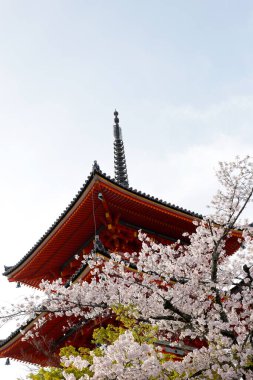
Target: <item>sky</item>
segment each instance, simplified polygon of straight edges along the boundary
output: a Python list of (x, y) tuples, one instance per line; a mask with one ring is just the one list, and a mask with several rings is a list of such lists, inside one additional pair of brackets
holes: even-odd
[[(120, 0), (36, 0), (0, 0), (0, 160), (1, 244), (0, 267), (15, 264), (32, 247), (70, 202), (90, 173), (93, 161), (97, 160), (103, 172), (113, 176), (113, 111), (117, 108), (123, 133), (130, 186), (185, 208), (205, 214), (207, 205), (216, 189), (215, 169), (219, 160), (231, 160), (237, 155), (253, 155), (253, 1), (217, 0)], [(25, 375), (27, 370), (14, 362), (8, 367), (0, 360), (0, 378), (16, 379)], [(5, 303), (18, 298), (25, 292), (25, 288), (16, 289), (14, 285), (10, 286), (2, 277), (0, 297)], [(248, 220), (253, 221), (252, 206), (247, 213)], [(4, 328), (0, 333), (1, 339), (8, 335)]]

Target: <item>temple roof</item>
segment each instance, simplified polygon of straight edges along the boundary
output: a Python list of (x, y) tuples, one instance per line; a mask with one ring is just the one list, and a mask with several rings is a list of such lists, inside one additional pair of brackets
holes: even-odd
[[(84, 184), (65, 210), (62, 213), (52, 225), (30, 250), (26, 254), (19, 262), (12, 266), (5, 267), (4, 275), (9, 277), (13, 281), (22, 281), (22, 278), (12, 278), (12, 274), (28, 261), (36, 251), (37, 251), (47, 242), (49, 238), (57, 232), (57, 228), (65, 222), (68, 216), (75, 208), (81, 200), (90, 196), (91, 188), (94, 184), (96, 182), (106, 183), (108, 188), (112, 191), (118, 190), (118, 194), (124, 194), (128, 199), (140, 199), (145, 202), (152, 202), (152, 205), (156, 205), (159, 209), (163, 208), (165, 210), (187, 217), (191, 220), (195, 218), (201, 218), (201, 215), (164, 201), (132, 188), (121, 185), (115, 180), (101, 171), (98, 165), (95, 163), (92, 171)], [(90, 229), (86, 236), (91, 235), (94, 237), (94, 228), (92, 225), (92, 221), (90, 221), (89, 226)], [(91, 211), (91, 198), (89, 203), (83, 207), (89, 207), (89, 211)], [(140, 216), (136, 216), (137, 221)], [(150, 211), (153, 206), (150, 205)], [(142, 224), (137, 227), (141, 228)], [(125, 200), (121, 200), (121, 202), (125, 202)], [(98, 216), (101, 220), (101, 215)], [(88, 190), (89, 194), (86, 194)], [(95, 201), (97, 202), (97, 197)]]

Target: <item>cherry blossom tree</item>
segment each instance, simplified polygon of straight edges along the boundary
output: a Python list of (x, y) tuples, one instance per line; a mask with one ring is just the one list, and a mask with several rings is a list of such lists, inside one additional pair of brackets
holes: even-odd
[[(193, 234), (184, 233), (185, 244), (179, 241), (167, 247), (157, 243), (141, 232), (139, 236), (142, 242), (142, 248), (140, 252), (133, 254), (110, 253), (109, 257), (97, 254), (97, 250), (92, 251), (89, 256), (83, 258), (83, 262), (89, 266), (93, 276), (90, 282), (77, 282), (67, 286), (59, 279), (53, 282), (43, 281), (40, 286), (46, 296), (41, 299), (29, 299), (7, 311), (2, 311), (2, 319), (25, 314), (30, 318), (34, 318), (42, 311), (55, 318), (64, 316), (70, 318), (75, 317), (81, 322), (99, 317), (106, 318), (115, 314), (114, 308), (123, 307), (129, 318), (134, 318), (137, 323), (146, 323), (156, 327), (157, 340), (166, 340), (176, 346), (192, 345), (193, 350), (184, 357), (182, 361), (164, 361), (159, 359), (159, 354), (153, 345), (148, 342), (138, 343), (130, 331), (125, 331), (113, 343), (103, 347), (103, 355), (99, 357), (94, 356), (92, 367), (92, 377), (80, 377), (95, 379), (202, 379), (249, 380), (253, 378), (253, 230), (247, 221), (241, 222), (242, 213), (251, 200), (253, 189), (253, 164), (248, 157), (244, 159), (236, 158), (234, 162), (220, 163), (217, 174), (221, 187), (210, 204), (210, 215), (194, 222), (196, 229)], [(227, 247), (237, 230), (239, 248), (232, 258), (227, 254)], [(65, 380), (74, 380), (76, 375), (65, 373)], [(30, 331), (24, 338), (29, 339), (36, 331)], [(138, 377), (133, 377), (134, 370), (138, 372)], [(72, 363), (67, 357), (65, 364)]]

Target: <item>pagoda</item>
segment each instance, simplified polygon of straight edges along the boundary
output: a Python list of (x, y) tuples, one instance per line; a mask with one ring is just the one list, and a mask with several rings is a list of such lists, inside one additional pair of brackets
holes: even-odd
[[(41, 238), (16, 265), (5, 267), (4, 275), (12, 282), (38, 288), (42, 279), (52, 281), (61, 277), (66, 285), (70, 282), (89, 280), (90, 274), (89, 267), (81, 264), (81, 257), (90, 253), (92, 249), (105, 256), (110, 252), (134, 252), (140, 250), (140, 243), (137, 236), (140, 229), (158, 242), (165, 244), (170, 244), (180, 239), (184, 243), (182, 236), (183, 232), (194, 232), (194, 220), (199, 220), (201, 215), (171, 204), (132, 188), (129, 184), (123, 139), (117, 111), (114, 111), (114, 160), (115, 176), (111, 178), (101, 171), (95, 160), (91, 173), (82, 187), (65, 210)], [(89, 346), (93, 330), (101, 321), (95, 320), (81, 325), (73, 322), (73, 326), (63, 333), (63, 327), (67, 321), (63, 318), (50, 319), (41, 327), (38, 339), (23, 341), (23, 334), (33, 328), (37, 318), (29, 322), (22, 330), (18, 329), (4, 340), (0, 341), (0, 357), (12, 358), (21, 361), (46, 366), (59, 364), (58, 352), (61, 347), (71, 345), (78, 347), (83, 346)], [(227, 249), (228, 254), (232, 254), (239, 247), (238, 238), (240, 234), (235, 231), (228, 242)], [(165, 350), (180, 356), (184, 356), (187, 350), (186, 346), (184, 350), (166, 345)], [(48, 317), (46, 311), (43, 316)]]

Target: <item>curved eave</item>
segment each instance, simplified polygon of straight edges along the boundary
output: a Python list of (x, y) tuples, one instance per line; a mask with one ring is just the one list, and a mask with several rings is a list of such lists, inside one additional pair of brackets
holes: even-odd
[[(54, 355), (52, 363), (49, 363), (48, 357), (31, 346), (32, 340), (24, 341), (23, 338), (26, 333), (33, 329), (38, 319), (43, 317), (47, 318), (48, 312), (41, 312), (37, 317), (27, 322), (27, 324), (21, 328), (19, 328), (14, 331), (6, 338), (0, 341), (0, 358), (4, 358), (8, 357), (23, 363), (31, 364), (36, 364), (41, 366), (56, 365), (59, 358), (57, 354), (53, 353)], [(70, 329), (68, 334), (63, 334), (62, 329), (66, 320), (65, 316), (62, 318), (57, 318), (47, 319), (46, 323), (42, 327), (40, 331), (40, 336), (44, 337), (49, 333), (50, 338), (55, 338), (53, 339), (64, 343), (66, 339), (68, 346), (71, 342), (67, 340), (75, 333), (75, 329)], [(88, 265), (82, 265), (65, 285), (67, 287), (71, 285), (71, 283), (75, 283), (81, 280), (83, 281), (90, 276), (90, 269)], [(96, 250), (98, 254), (100, 254), (106, 257), (106, 252), (98, 250)], [(56, 351), (62, 346), (60, 345), (56, 347)]]
[(23, 362), (29, 363), (29, 361), (23, 360), (21, 356), (17, 355), (17, 356), (9, 354), (14, 351), (15, 352), (21, 341), (23, 346), (27, 346), (27, 342), (23, 341), (24, 334), (28, 332), (31, 328), (32, 329), (37, 320), (45, 315), (47, 313), (41, 313), (40, 315), (33, 319), (27, 322), (27, 323), (23, 328), (19, 328), (11, 333), (6, 339), (0, 340), (0, 358), (10, 357), (16, 360)]
[(28, 260), (33, 254), (45, 241), (59, 225), (64, 219), (69, 212), (74, 206), (82, 196), (84, 192), (89, 185), (93, 178), (96, 173), (97, 172), (92, 172), (84, 184), (76, 195), (65, 210), (64, 210), (56, 220), (36, 243), (26, 254), (18, 263), (12, 266), (4, 267), (7, 268), (4, 272), (3, 275), (7, 276), (12, 273), (20, 266)]
[(203, 217), (198, 214), (163, 201), (141, 192), (135, 189), (121, 186), (114, 180), (105, 174), (97, 170), (92, 172), (83, 186), (65, 210), (47, 231), (39, 240), (19, 262), (13, 266), (7, 267), (3, 274), (16, 281), (20, 280), (15, 278), (15, 274), (20, 270), (29, 262), (30, 262), (43, 247), (57, 232), (57, 231), (65, 222), (85, 196), (88, 191), (96, 181), (101, 181), (110, 187), (130, 197), (147, 202), (161, 209), (163, 208), (178, 216), (190, 220)]
[[(36, 363), (39, 365), (43, 365), (40, 358), (37, 362), (33, 361), (25, 360), (25, 355), (22, 359), (19, 352), (21, 346), (21, 351), (25, 351), (25, 348), (30, 348), (29, 340), (28, 342), (21, 340), (28, 331), (33, 329), (38, 319), (42, 318), (47, 316), (47, 312), (42, 312), (35, 318), (27, 322), (27, 324), (21, 328), (19, 328), (14, 331), (6, 338), (0, 341), (0, 358), (10, 357), (13, 359), (20, 361), (24, 363)], [(71, 278), (65, 286), (68, 287), (72, 283), (74, 283), (80, 280), (84, 280), (84, 278), (90, 274), (90, 268), (86, 265), (82, 265)], [(56, 318), (46, 322), (45, 327), (50, 323), (59, 327), (60, 324), (60, 330), (63, 326), (63, 322), (59, 324), (59, 320)]]

